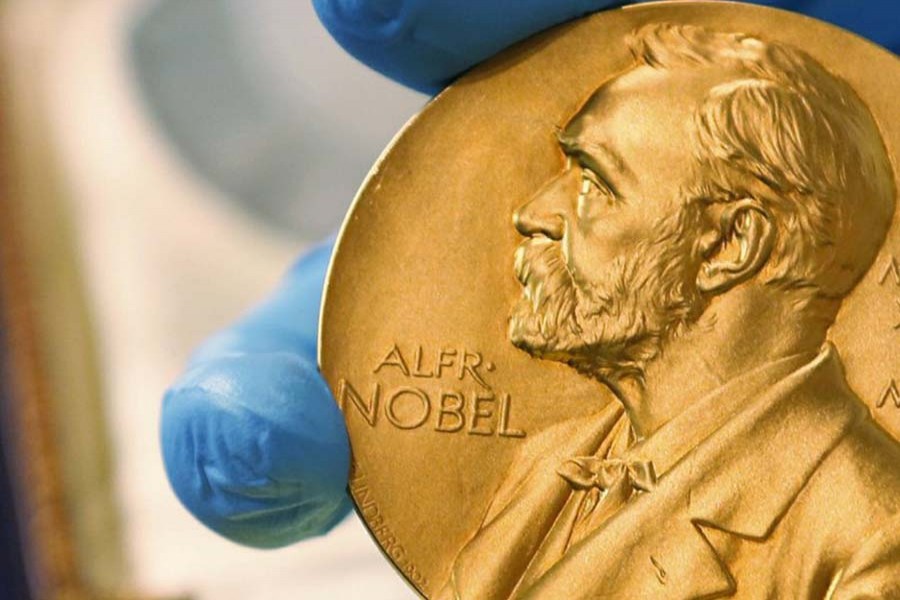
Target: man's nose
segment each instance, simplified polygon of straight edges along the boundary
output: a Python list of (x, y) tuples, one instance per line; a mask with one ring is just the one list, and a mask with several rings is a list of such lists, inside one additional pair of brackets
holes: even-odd
[(569, 195), (571, 185), (567, 170), (546, 184), (530, 199), (513, 213), (513, 222), (515, 227), (520, 234), (527, 237), (542, 234), (554, 240), (561, 240), (564, 234), (566, 224), (565, 213), (565, 208)]

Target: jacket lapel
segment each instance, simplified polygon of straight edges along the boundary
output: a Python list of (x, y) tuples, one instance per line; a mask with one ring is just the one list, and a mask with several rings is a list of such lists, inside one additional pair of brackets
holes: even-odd
[(543, 447), (536, 449), (542, 457), (527, 469), (528, 475), (519, 484), (507, 482), (498, 490), (502, 504), (491, 509), (483, 526), (459, 554), (453, 566), (450, 583), (458, 598), (505, 598), (509, 597), (555, 522), (560, 516), (571, 493), (570, 485), (556, 473), (562, 457), (593, 453), (624, 416), (620, 405), (615, 405), (599, 414), (566, 422), (544, 437), (534, 440)]
[(714, 476), (699, 479), (691, 491), (691, 513), (693, 520), (739, 536), (759, 541), (767, 539), (816, 470), (854, 424), (866, 416), (866, 409), (846, 383), (843, 367), (835, 349), (829, 344), (817, 358), (771, 387), (743, 413), (697, 449), (695, 466)]
[(686, 503), (682, 486), (661, 485), (650, 494), (641, 494), (596, 532), (574, 547), (537, 583), (521, 595), (526, 599), (565, 598), (571, 599), (668, 598), (676, 599), (725, 597), (734, 593), (735, 585), (732, 577), (701, 529), (697, 527), (685, 513)]

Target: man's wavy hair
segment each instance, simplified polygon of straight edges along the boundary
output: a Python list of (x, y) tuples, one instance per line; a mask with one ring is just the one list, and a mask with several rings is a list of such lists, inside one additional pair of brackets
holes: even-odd
[(807, 53), (784, 44), (763, 41), (749, 35), (712, 31), (701, 27), (660, 24), (643, 27), (630, 37), (629, 45), (638, 63), (657, 69), (694, 68), (721, 68), (736, 75), (712, 89), (694, 116), (694, 141), (697, 170), (694, 184), (686, 191), (691, 199), (709, 202), (725, 202), (754, 196), (771, 213), (777, 224), (777, 241), (764, 275), (766, 283), (793, 289), (806, 289), (812, 298), (840, 299), (848, 294), (867, 272), (883, 243), (893, 216), (896, 191), (891, 163), (874, 118), (850, 85), (824, 68)]

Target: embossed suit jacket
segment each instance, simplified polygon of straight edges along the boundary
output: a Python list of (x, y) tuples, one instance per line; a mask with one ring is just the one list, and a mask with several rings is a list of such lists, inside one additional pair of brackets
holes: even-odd
[(538, 579), (523, 586), (522, 575), (567, 515), (573, 490), (556, 472), (565, 458), (594, 453), (624, 415), (617, 405), (598, 415), (565, 422), (540, 434), (523, 447), (507, 481), (501, 486), (479, 530), (458, 555), (440, 599), (560, 598), (671, 599), (753, 598), (776, 599), (900, 599), (900, 446), (870, 418), (867, 409), (848, 387), (837, 352), (829, 345), (813, 360), (748, 399), (740, 412), (689, 452), (663, 475), (654, 491), (635, 497), (608, 521), (566, 552)]

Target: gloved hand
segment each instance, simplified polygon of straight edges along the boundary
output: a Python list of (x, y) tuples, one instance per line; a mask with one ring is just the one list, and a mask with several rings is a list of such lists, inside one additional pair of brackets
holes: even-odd
[[(185, 373), (167, 392), (162, 407), (161, 440), (166, 469), (175, 492), (187, 508), (208, 527), (237, 542), (259, 547), (277, 547), (326, 532), (345, 517), (351, 507), (346, 491), (349, 462), (349, 446), (341, 414), (316, 367), (317, 324), (324, 277), (333, 241), (326, 241), (299, 260), (270, 299), (232, 327), (210, 338), (194, 355)], [(549, 26), (622, 2), (600, 0), (312, 0), (324, 24), (342, 46), (369, 66), (415, 89), (435, 93), (458, 74), (513, 43)], [(899, 10), (893, 0), (853, 3), (842, 0), (771, 0), (758, 3), (796, 9), (864, 34), (896, 51), (900, 48)]]

